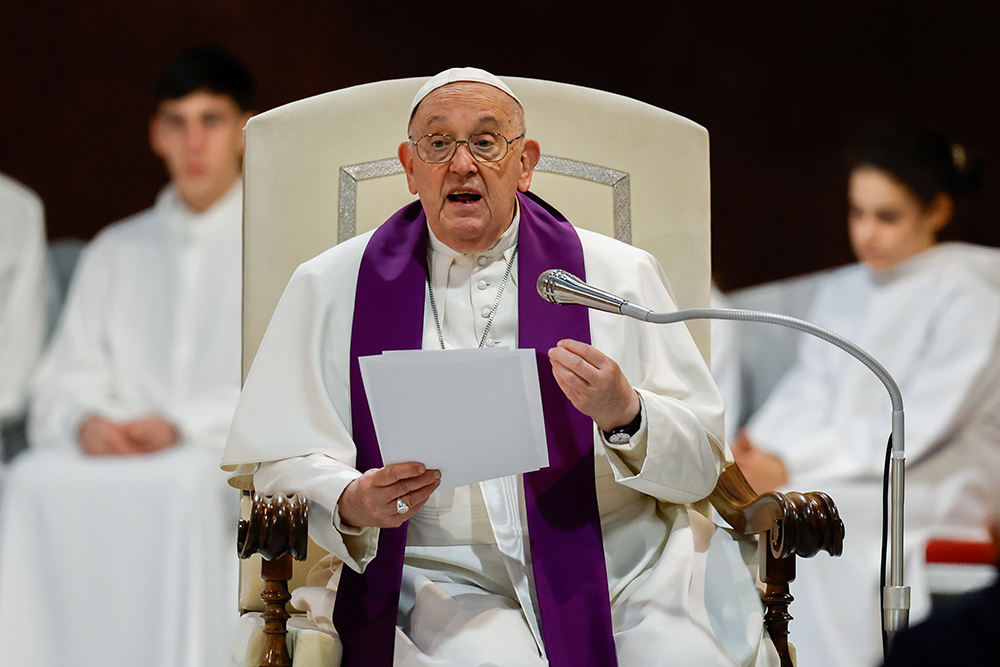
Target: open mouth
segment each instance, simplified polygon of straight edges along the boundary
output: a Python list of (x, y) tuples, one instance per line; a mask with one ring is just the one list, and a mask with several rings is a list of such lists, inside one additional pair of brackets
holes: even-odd
[(447, 199), (450, 201), (460, 203), (473, 203), (482, 199), (481, 195), (477, 193), (469, 191), (456, 191), (447, 195)]

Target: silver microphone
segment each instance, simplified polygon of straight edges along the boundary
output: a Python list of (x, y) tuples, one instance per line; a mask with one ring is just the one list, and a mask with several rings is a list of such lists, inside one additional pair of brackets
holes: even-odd
[(540, 274), (536, 285), (539, 295), (547, 301), (556, 304), (574, 304), (644, 320), (646, 314), (653, 313), (649, 309), (635, 305), (615, 295), (587, 284), (574, 275), (562, 269), (551, 269)]

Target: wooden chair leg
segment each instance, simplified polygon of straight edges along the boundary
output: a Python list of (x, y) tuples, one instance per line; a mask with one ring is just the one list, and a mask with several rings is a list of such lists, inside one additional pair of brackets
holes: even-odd
[(261, 659), (260, 667), (291, 667), (292, 663), (287, 647), (287, 621), (290, 616), (286, 609), (286, 604), (291, 598), (287, 584), (292, 575), (292, 555), (287, 553), (272, 561), (262, 559), (261, 576), (265, 583), (261, 598), (265, 603), (265, 610), (262, 615), (264, 622), (265, 641)]
[(765, 585), (765, 593), (762, 599), (766, 610), (764, 621), (765, 627), (779, 655), (781, 667), (793, 667), (788, 642), (788, 624), (793, 618), (788, 612), (789, 604), (795, 599), (789, 592), (789, 582), (795, 579), (795, 556), (776, 558), (766, 545), (763, 550), (766, 554), (762, 570), (762, 579)]

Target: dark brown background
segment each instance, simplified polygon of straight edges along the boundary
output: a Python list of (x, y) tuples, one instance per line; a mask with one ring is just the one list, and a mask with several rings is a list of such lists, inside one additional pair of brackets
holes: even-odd
[(0, 169), (36, 189), (46, 202), (50, 237), (92, 237), (103, 225), (149, 206), (166, 176), (146, 144), (146, 124), (152, 108), (151, 81), (158, 68), (181, 47), (212, 40), (243, 55), (260, 79), (260, 110), (333, 89), (385, 78), (428, 75), (453, 65), (477, 65), (498, 73), (563, 81), (628, 95), (689, 117), (707, 127), (712, 137), (714, 259), (722, 287), (732, 289), (850, 261), (845, 228), (843, 154), (848, 147), (878, 125), (900, 119), (932, 125), (985, 157), (990, 167), (985, 190), (968, 201), (950, 232), (955, 237), (1000, 247), (1000, 228), (993, 217), (1000, 206), (1000, 136), (998, 106), (1000, 5), (994, 2), (748, 2), (744, 0), (670, 2), (591, 1), (540, 4), (353, 2), (231, 0), (6, 2), (0, 13)]

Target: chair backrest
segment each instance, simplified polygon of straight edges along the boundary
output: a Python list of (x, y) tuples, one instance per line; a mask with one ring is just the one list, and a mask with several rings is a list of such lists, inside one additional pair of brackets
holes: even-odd
[(48, 269), (52, 288), (50, 292), (49, 309), (49, 322), (48, 335), (51, 336), (56, 325), (65, 302), (72, 279), (80, 257), (86, 245), (85, 241), (78, 239), (61, 239), (50, 242), (48, 246), (47, 257)]
[[(407, 106), (425, 78), (411, 78), (360, 85), (291, 103), (251, 118), (246, 130), (244, 239), (244, 299), (243, 366), (245, 375), (288, 278), (299, 264), (343, 240), (377, 226), (393, 212), (412, 200), (396, 156), (399, 143), (406, 139)], [(574, 224), (628, 241), (654, 254), (663, 265), (680, 308), (708, 304), (710, 276), (710, 207), (708, 134), (704, 128), (672, 113), (626, 97), (572, 85), (524, 78), (504, 77), (525, 105), (528, 136), (540, 142), (543, 157), (531, 188), (565, 214)], [(704, 355), (708, 357), (708, 323), (695, 321), (689, 325)]]
[[(752, 322), (736, 322), (736, 336), (740, 345), (741, 405), (736, 407), (740, 416), (740, 426), (759, 409), (784, 374), (797, 360), (799, 347), (804, 334), (795, 330)], [(777, 313), (806, 320), (815, 294), (827, 270), (763, 284), (731, 292), (726, 295), (729, 307)], [(733, 407), (727, 405), (727, 413)]]

